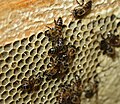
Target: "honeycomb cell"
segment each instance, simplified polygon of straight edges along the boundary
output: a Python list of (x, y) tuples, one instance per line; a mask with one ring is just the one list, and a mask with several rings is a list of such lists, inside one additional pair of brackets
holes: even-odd
[(4, 104), (4, 100), (2, 99), (0, 99), (0, 104)]
[(28, 45), (28, 38), (25, 38), (21, 40), (21, 44), (22, 46), (26, 46), (27, 43)]
[(33, 59), (34, 62), (38, 62), (40, 58), (40, 55), (38, 54), (36, 54)]
[(25, 60), (26, 64), (30, 64), (32, 61), (33, 60), (32, 57), (29, 57)]
[(8, 95), (8, 91), (4, 91), (1, 95), (1, 96), (4, 100)]
[(37, 49), (37, 53), (40, 54), (43, 52), (44, 48), (41, 44)]
[(46, 96), (42, 96), (44, 97), (41, 97), (41, 101), (44, 102), (46, 100)]
[(41, 55), (42, 58), (45, 58), (47, 56), (47, 52), (43, 52)]
[(17, 100), (19, 98), (19, 94), (17, 93), (13, 96), (13, 100)]
[(36, 99), (37, 95), (35, 92), (33, 95), (32, 93), (31, 99), (34, 100)]
[[(12, 98), (13, 97), (9, 96), (5, 99), (5, 104), (9, 104), (12, 100)], [(1, 102), (1, 104), (2, 104), (2, 103)]]
[(4, 86), (0, 86), (0, 95), (4, 90)]
[(22, 54), (22, 58), (25, 59), (29, 56), (29, 52), (27, 51), (26, 51)]
[(30, 51), (30, 55), (33, 56), (38, 52), (36, 51), (38, 50), (34, 49)]
[(23, 53), (25, 49), (25, 47), (24, 46), (20, 46), (17, 50), (18, 53)]
[(25, 74), (26, 77), (29, 77), (31, 74), (31, 70), (27, 70), (27, 72)]
[(29, 101), (30, 97), (29, 99), (29, 95), (27, 95), (27, 96), (23, 98), (23, 100), (25, 103)]
[(6, 77), (10, 78), (8, 77), (12, 76), (12, 69), (9, 69), (6, 73)]
[(77, 27), (81, 27), (82, 23), (82, 20), (78, 20), (77, 23)]
[(9, 51), (12, 47), (12, 45), (10, 44), (8, 44), (4, 46), (4, 50), (7, 51)]
[(85, 27), (87, 26), (83, 24), (81, 27), (81, 30), (84, 31), (85, 31), (87, 27)]
[(36, 38), (36, 37), (35, 33), (33, 36), (32, 34), (29, 38), (29, 42), (35, 42)]
[(20, 82), (16, 80), (17, 81), (13, 82), (13, 87), (15, 87), (19, 86)]
[(20, 60), (21, 56), (20, 54), (16, 54), (14, 57), (14, 61), (16, 61)]
[(2, 67), (4, 64), (4, 60), (0, 60), (0, 66)]
[(98, 25), (98, 21), (94, 20), (93, 23), (93, 28), (97, 27)]
[(33, 62), (29, 65), (29, 69), (34, 69), (35, 67), (35, 63)]
[(48, 98), (49, 99), (52, 97), (52, 93), (51, 93), (47, 96)]
[(18, 61), (18, 66), (21, 67), (23, 66), (25, 62), (24, 63), (24, 59), (22, 59)]
[(104, 24), (104, 18), (100, 18), (98, 21), (99, 26), (100, 25)]
[(16, 89), (15, 90), (14, 88), (10, 90), (9, 88), (9, 93), (11, 96), (15, 94), (16, 93)]
[(37, 34), (37, 39), (40, 39), (41, 41), (43, 34), (42, 32), (41, 32)]
[(45, 69), (45, 65), (42, 65), (40, 68), (41, 72), (42, 71)]
[(16, 41), (13, 43), (13, 47), (16, 48), (18, 48), (20, 45), (20, 41), (18, 41), (20, 40)]
[(15, 62), (14, 61), (11, 65), (12, 69), (13, 68), (17, 67), (17, 63)]
[(49, 62), (49, 58), (47, 56), (44, 60), (44, 64), (47, 64)]
[(2, 85), (6, 85), (8, 82), (9, 81), (8, 78), (6, 78), (2, 81)]
[(70, 28), (74, 28), (75, 24), (75, 22), (70, 22), (68, 26)]
[(8, 52), (4, 52), (2, 53), (1, 54), (1, 55), (4, 60), (7, 56), (8, 58)]
[(36, 42), (35, 40), (35, 47), (39, 47), (41, 43), (38, 39)]
[(24, 65), (21, 69), (22, 72), (24, 72), (28, 69), (28, 65)]
[(11, 101), (10, 104), (15, 104), (15, 102), (13, 101)]
[(9, 68), (8, 64), (5, 64), (2, 68), (2, 72), (7, 72), (7, 71)]
[(17, 79), (22, 79), (24, 77), (24, 73), (20, 73), (19, 75), (18, 73)]
[(32, 43), (28, 43), (28, 45), (26, 45), (26, 50), (31, 51), (33, 48), (33, 44)]
[(37, 67), (40, 67), (42, 64), (42, 59), (40, 59), (36, 64)]
[(13, 59), (12, 57), (7, 57), (5, 61), (7, 62), (5, 63), (11, 63)]
[(65, 32), (66, 36), (70, 37), (72, 34), (73, 33), (71, 29), (66, 30), (66, 34)]
[(10, 82), (14, 82), (16, 79), (16, 75), (12, 75), (10, 78)]
[(37, 97), (34, 102), (34, 104), (38, 104), (40, 101), (39, 97), (38, 99)]
[(47, 40), (47, 38), (45, 37), (41, 40), (41, 44), (44, 45), (46, 44)]

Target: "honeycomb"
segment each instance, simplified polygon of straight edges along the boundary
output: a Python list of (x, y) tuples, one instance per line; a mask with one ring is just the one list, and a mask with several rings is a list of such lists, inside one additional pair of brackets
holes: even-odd
[[(117, 100), (115, 96), (114, 97), (106, 96), (103, 92), (109, 89), (109, 86), (107, 86), (108, 82), (105, 80), (111, 80), (110, 73), (116, 74), (115, 78), (112, 79), (117, 79), (116, 77), (120, 76), (120, 71), (117, 71), (117, 74), (115, 69), (119, 69), (119, 58), (117, 58), (113, 61), (110, 57), (107, 56), (102, 54), (102, 52), (99, 48), (99, 41), (101, 40), (101, 36), (97, 33), (99, 32), (106, 36), (108, 31), (110, 31), (115, 34), (115, 35), (120, 34), (120, 22), (116, 15), (112, 12), (110, 12), (106, 14), (107, 15), (101, 14), (96, 16), (96, 18), (92, 19), (86, 19), (69, 21), (69, 23), (64, 25), (66, 25), (63, 30), (63, 36), (65, 39), (65, 45), (70, 44), (74, 45), (77, 49), (77, 51), (75, 54), (75, 58), (73, 62), (70, 66), (69, 73), (62, 80), (60, 79), (54, 78), (56, 79), (47, 80), (47, 78), (45, 75), (43, 81), (38, 92), (34, 92), (29, 94), (27, 93), (23, 93), (20, 89), (21, 84), (24, 79), (24, 78), (28, 78), (32, 75), (37, 75), (35, 74), (41, 73), (42, 78), (43, 77), (42, 73), (46, 70), (47, 70), (47, 66), (50, 62), (50, 58), (48, 54), (48, 49), (52, 48), (52, 44), (46, 36), (44, 31), (42, 31), (38, 33), (22, 39), (21, 40), (17, 40), (15, 41), (0, 47), (0, 86), (0, 104), (57, 104), (56, 97), (57, 92), (59, 88), (60, 84), (68, 84), (74, 79), (74, 75), (78, 74), (81, 78), (83, 83), (86, 83), (88, 79), (92, 79), (96, 77), (96, 76), (100, 78), (99, 95), (98, 104), (119, 104), (120, 100), (120, 94), (118, 90), (118, 93), (114, 92), (117, 97)], [(90, 100), (86, 99), (82, 99), (81, 103), (90, 104), (96, 104), (95, 99), (95, 97)], [(111, 88), (116, 86), (115, 92), (120, 86), (118, 83), (120, 79), (118, 77), (118, 81), (116, 81), (111, 81), (112, 84), (114, 82), (114, 84)], [(118, 57), (120, 56), (119, 52), (119, 48), (116, 48), (117, 54), (118, 52)], [(113, 93), (108, 91), (108, 95)], [(113, 101), (109, 101), (112, 97)], [(113, 65), (114, 67), (111, 66)]]

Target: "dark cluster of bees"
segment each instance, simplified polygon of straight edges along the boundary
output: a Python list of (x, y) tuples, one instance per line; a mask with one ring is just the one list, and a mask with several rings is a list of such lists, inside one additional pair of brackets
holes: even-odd
[(89, 99), (92, 98), (96, 93), (96, 99), (98, 96), (98, 82), (97, 80), (93, 80), (95, 81), (93, 82), (88, 81), (87, 85), (84, 85), (81, 80), (81, 78), (77, 75), (75, 75), (74, 80), (72, 80), (71, 84), (65, 85), (60, 85), (60, 88), (58, 92), (57, 100), (59, 104), (81, 104), (81, 100), (82, 100), (81, 96), (84, 95), (84, 97)]
[[(69, 65), (74, 62), (73, 61), (75, 57), (76, 49), (76, 47), (72, 45), (67, 45), (65, 44), (65, 40), (63, 36), (63, 31), (62, 31), (64, 26), (63, 21), (61, 17), (59, 17), (58, 20), (54, 20), (55, 25), (53, 28), (47, 27), (50, 29), (45, 31), (45, 35), (50, 39), (48, 40), (52, 42), (52, 47), (53, 48), (49, 49), (48, 54), (50, 57), (50, 62), (47, 66), (47, 70), (43, 72), (43, 77), (44, 75), (46, 76), (50, 79), (58, 78), (60, 79), (64, 78), (67, 73), (69, 72)], [(95, 80), (92, 82), (88, 81), (88, 82), (85, 86), (82, 82), (80, 76), (76, 75), (75, 75), (74, 79), (76, 79), (70, 83), (72, 84), (64, 85), (60, 85), (57, 95), (56, 99), (57, 97), (58, 104), (81, 104), (81, 96), (84, 95), (84, 97), (89, 99), (93, 97), (96, 93), (96, 97), (98, 94), (98, 88), (99, 82)], [(112, 32), (108, 32), (107, 38), (103, 38), (105, 37), (100, 33), (102, 39), (99, 43), (99, 47), (103, 53), (113, 58), (114, 57), (116, 53), (115, 51), (115, 47), (119, 47), (120, 46), (120, 42), (119, 35), (115, 36)], [(39, 76), (41, 75), (34, 75), (36, 76), (32, 76), (27, 80), (26, 78), (23, 82), (21, 87), (23, 91), (28, 92), (38, 91), (38, 87), (39, 87), (43, 80), (44, 79)], [(84, 0), (82, 0), (82, 1), (81, 5), (77, 0), (75, 1), (80, 5), (75, 8), (74, 9), (72, 13), (74, 18), (77, 19), (81, 19), (89, 13), (91, 12), (92, 4), (92, 0), (87, 1), (89, 2), (84, 3)]]
[(45, 31), (45, 35), (50, 39), (48, 40), (52, 42), (52, 47), (53, 48), (49, 49), (48, 54), (51, 58), (50, 62), (47, 67), (48, 67), (48, 70), (45, 71), (44, 74), (45, 75), (49, 77), (50, 78), (63, 78), (68, 71), (69, 69), (69, 65), (73, 62), (75, 55), (76, 50), (75, 46), (71, 45), (66, 45), (64, 40), (65, 40), (63, 36), (62, 30), (64, 25), (63, 24), (62, 18), (60, 16), (57, 21), (55, 20), (54, 19), (55, 26), (54, 28), (50, 28), (49, 26), (49, 30)]

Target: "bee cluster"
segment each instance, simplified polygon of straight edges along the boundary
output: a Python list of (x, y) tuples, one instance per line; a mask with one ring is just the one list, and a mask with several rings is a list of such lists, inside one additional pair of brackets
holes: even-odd
[(23, 93), (26, 92), (30, 93), (36, 91), (38, 91), (42, 82), (43, 82), (43, 78), (41, 77), (39, 73), (37, 75), (33, 75), (31, 76), (27, 79), (25, 79), (27, 78), (23, 79), (22, 84), (20, 88), (23, 92)]
[(63, 40), (65, 40), (63, 36), (62, 30), (64, 25), (63, 24), (62, 18), (60, 16), (57, 21), (55, 20), (54, 19), (55, 27), (53, 28), (47, 27), (50, 29), (46, 31), (45, 30), (45, 35), (50, 39), (48, 40), (52, 42), (52, 47), (53, 48), (49, 49), (48, 54), (51, 58), (50, 62), (47, 67), (48, 67), (48, 70), (45, 71), (44, 74), (45, 75), (49, 77), (50, 78), (62, 78), (66, 75), (64, 74), (67, 73), (69, 69), (69, 63), (70, 65), (73, 61), (75, 56), (76, 49), (75, 46), (71, 45), (65, 45), (65, 41)]
[(58, 92), (57, 99), (59, 104), (81, 104), (82, 96), (83, 95), (85, 96), (83, 97), (89, 99), (92, 98), (96, 93), (96, 97), (97, 97), (98, 91), (98, 81), (94, 80), (94, 82), (88, 82), (87, 85), (84, 85), (81, 80), (79, 76), (77, 74), (75, 77), (75, 81), (72, 81), (71, 84), (65, 85), (61, 85), (59, 90)]
[[(66, 46), (63, 30), (64, 26), (63, 21), (61, 17), (60, 17), (56, 20), (54, 20), (54, 22), (55, 26), (51, 28), (47, 26), (49, 29), (45, 31), (45, 36), (47, 36), (48, 37), (50, 42), (52, 42), (52, 49), (51, 47), (48, 51), (48, 55), (50, 56), (50, 61), (48, 65), (47, 64), (47, 69), (43, 72), (43, 76), (45, 75), (49, 79), (53, 79), (55, 78), (62, 79), (66, 76), (69, 71), (70, 67), (70, 64), (72, 64), (74, 60), (76, 52), (76, 48), (74, 45), (68, 44)], [(96, 93), (96, 99), (98, 95), (98, 90), (99, 82), (94, 79), (93, 80), (92, 82), (88, 80), (86, 84), (82, 82), (82, 79), (77, 75), (74, 76), (74, 81), (73, 81), (69, 84), (67, 84), (59, 86), (58, 92), (56, 97), (58, 102), (56, 103), (61, 104), (81, 104), (82, 97), (84, 96), (85, 99), (91, 99)], [(115, 51), (115, 47), (120, 47), (120, 42), (119, 35), (115, 35), (111, 32), (108, 32), (107, 37), (108, 38), (104, 38), (103, 34), (101, 32), (100, 34), (102, 38), (102, 39), (99, 43), (99, 47), (103, 52), (103, 54), (106, 54), (111, 57), (114, 57), (116, 53)], [(43, 78), (39, 75), (41, 74), (36, 74), (38, 75), (33, 75), (28, 78), (30, 79), (25, 79), (23, 80), (21, 88), (23, 92), (28, 92), (28, 93), (36, 91), (38, 91), (43, 80)], [(82, 4), (81, 4), (76, 0), (79, 5), (73, 10), (73, 17), (76, 19), (81, 19), (91, 11), (92, 5), (92, 1), (90, 0), (85, 4), (84, 5), (84, 0), (82, 0)]]

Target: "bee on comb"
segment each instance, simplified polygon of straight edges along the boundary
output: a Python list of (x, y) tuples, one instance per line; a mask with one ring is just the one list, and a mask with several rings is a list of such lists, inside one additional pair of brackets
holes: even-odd
[(92, 0), (90, 0), (86, 3), (84, 3), (84, 0), (82, 0), (82, 4), (81, 4), (76, 0), (76, 2), (80, 5), (74, 8), (72, 13), (74, 18), (77, 19), (81, 19), (85, 16), (91, 12), (92, 6)]

